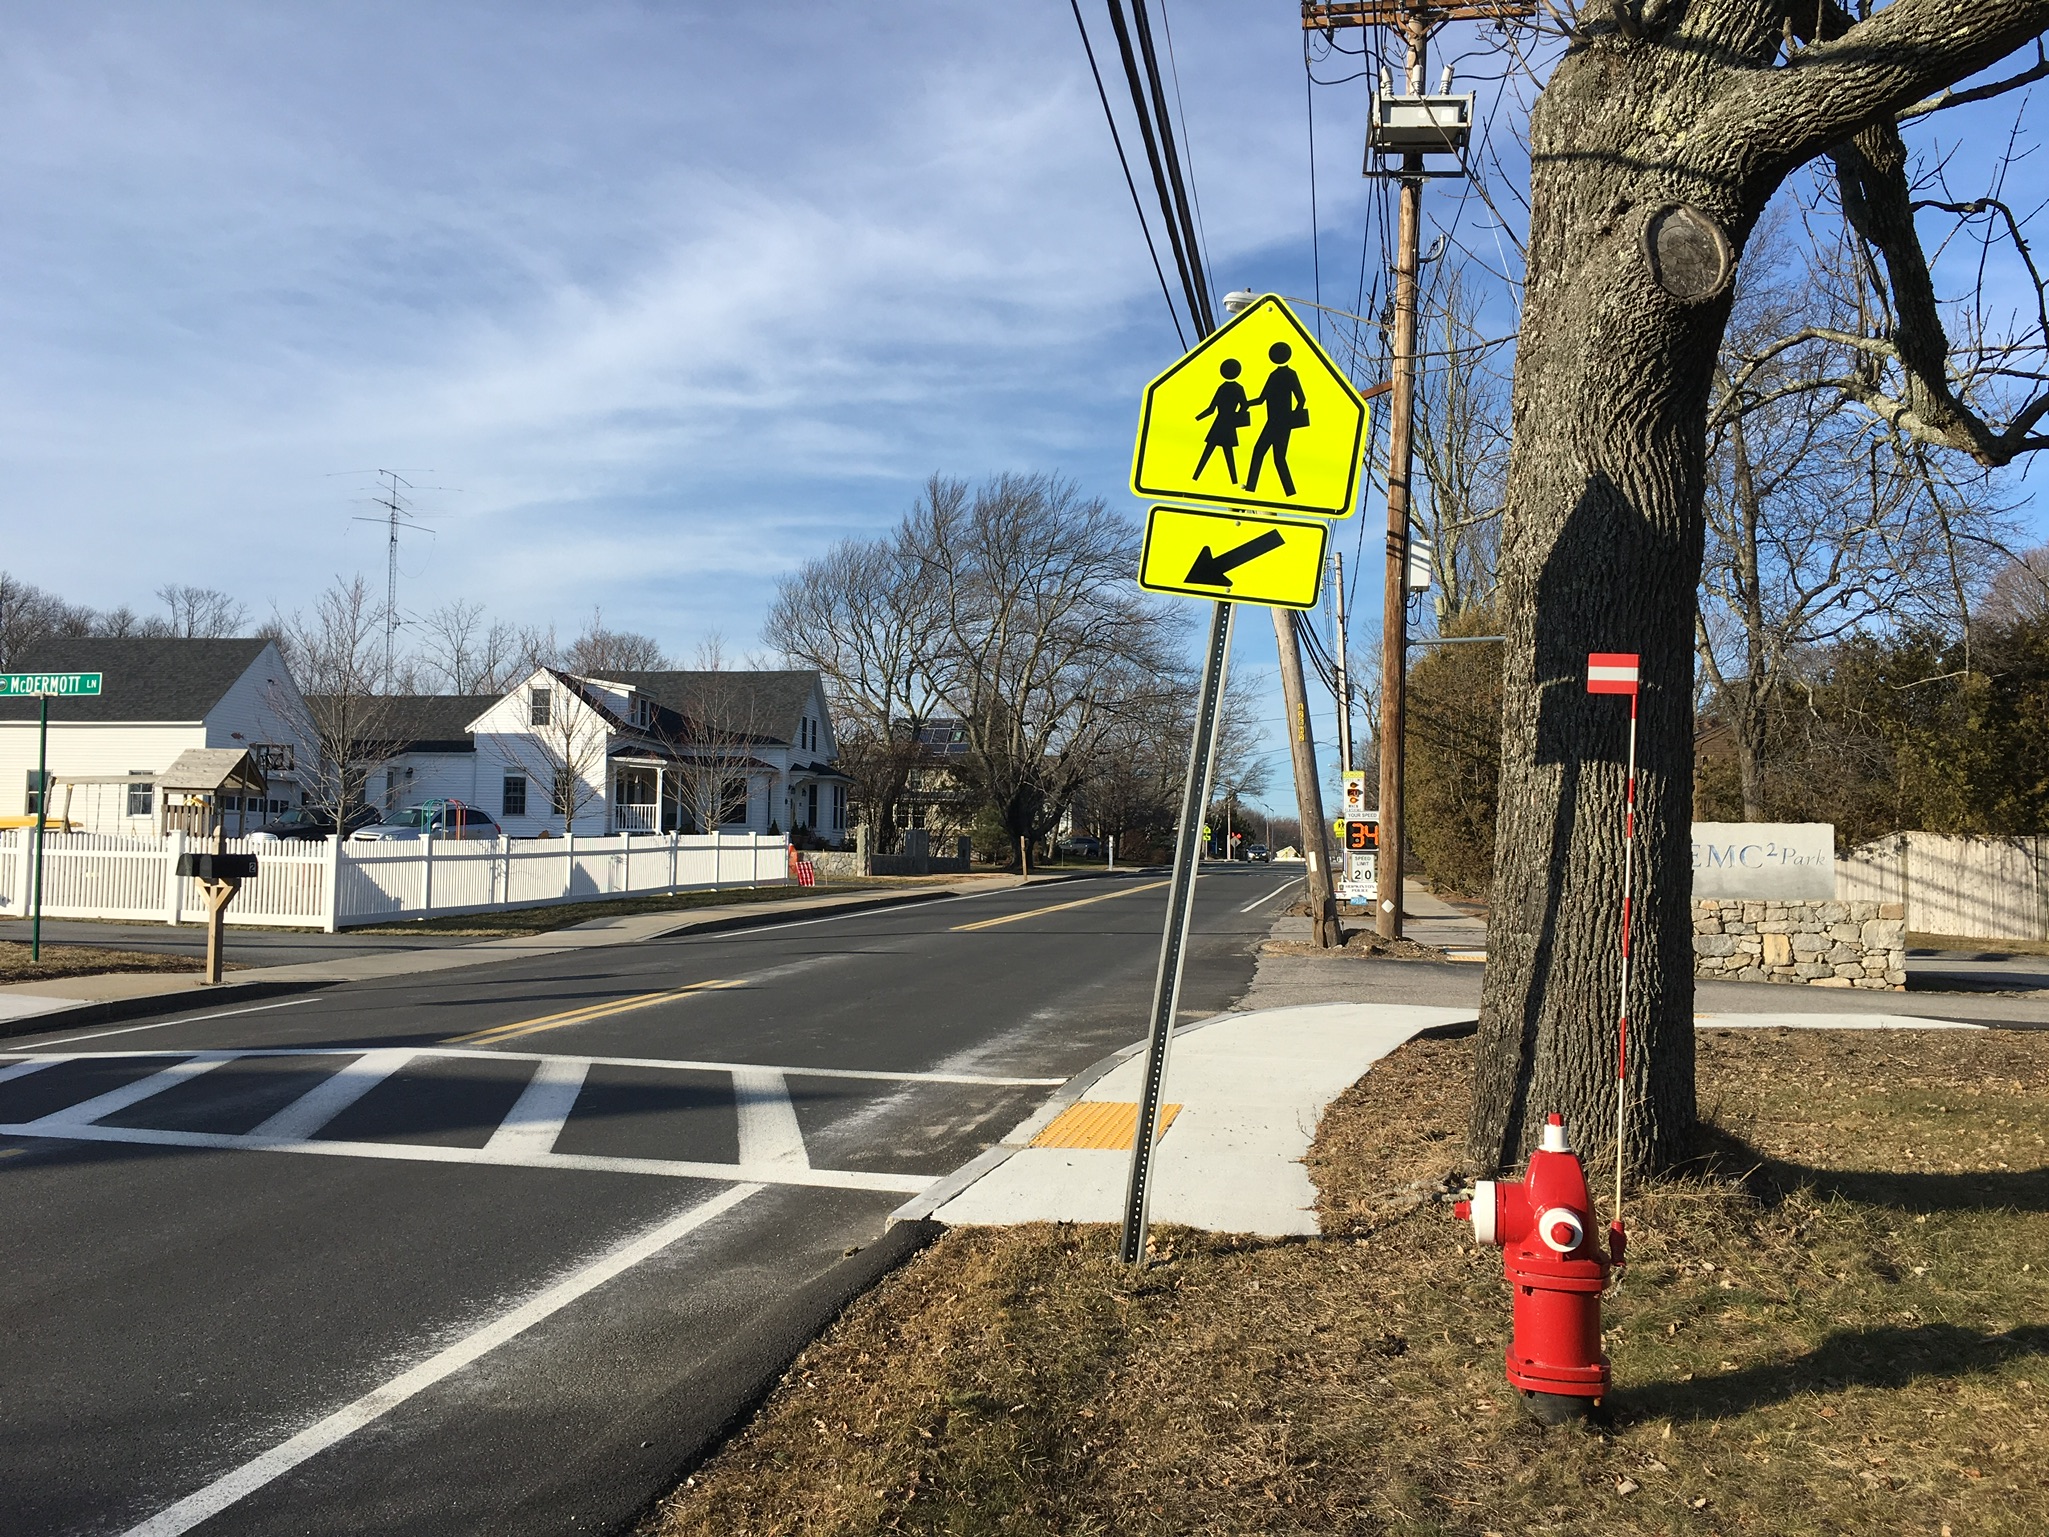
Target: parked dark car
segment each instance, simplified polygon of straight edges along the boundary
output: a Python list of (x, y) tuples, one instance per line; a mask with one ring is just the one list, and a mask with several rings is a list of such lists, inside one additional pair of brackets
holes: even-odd
[[(250, 836), (285, 841), (300, 840), (320, 840), (337, 834), (337, 824), (333, 815), (310, 807), (297, 807), (289, 810), (255, 830)], [(369, 806), (357, 806), (351, 810), (340, 831), (346, 834), (379, 821), (378, 813)]]
[(1092, 858), (1102, 857), (1103, 847), (1099, 839), (1090, 835), (1076, 835), (1060, 841), (1056, 846), (1057, 852), (1063, 855)]
[(389, 814), (383, 821), (356, 829), (350, 836), (351, 843), (416, 841), (423, 838), (486, 841), (496, 839), (502, 834), (498, 824), (481, 809), (453, 801), (431, 801)]

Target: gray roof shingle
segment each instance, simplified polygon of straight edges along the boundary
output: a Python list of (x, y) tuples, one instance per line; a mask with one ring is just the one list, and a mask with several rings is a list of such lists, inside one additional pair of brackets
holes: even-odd
[[(79, 637), (51, 639), (27, 652), (10, 670), (48, 672), (96, 671), (103, 674), (103, 692), (97, 696), (69, 696), (52, 704), (53, 715), (67, 722), (197, 722), (203, 720), (271, 643), (261, 638), (212, 639)], [(35, 720), (39, 703), (33, 698), (0, 698), (0, 721)], [(279, 682), (288, 677), (280, 664)]]
[[(502, 695), (466, 695), (388, 696), (360, 703), (357, 709), (365, 736), (374, 736), (381, 747), (396, 743), (397, 750), (424, 752), (472, 752), (475, 746), (467, 730), (470, 723), (498, 702)], [(328, 696), (310, 695), (306, 700), (316, 719), (328, 718), (322, 709)]]
[(816, 670), (760, 671), (662, 671), (606, 671), (589, 674), (597, 680), (627, 684), (666, 708), (727, 736), (793, 744), (805, 705), (820, 681)]

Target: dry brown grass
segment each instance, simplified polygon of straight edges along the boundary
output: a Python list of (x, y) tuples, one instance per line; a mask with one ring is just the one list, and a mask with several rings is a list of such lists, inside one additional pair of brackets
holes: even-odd
[(1042, 1226), (953, 1232), (858, 1304), (800, 1360), (756, 1420), (647, 1523), (661, 1537), (893, 1532), (969, 1534), (1203, 1533), (1606, 1534), (2037, 1534), (2049, 1530), (2049, 1482), (2039, 1453), (2049, 1414), (2049, 1033), (1706, 1032), (1701, 1039), (1701, 1102), (1716, 1115), (1717, 1151), (1634, 1201), (1631, 1273), (1605, 1309), (1618, 1384), (1609, 1428), (1539, 1427), (1522, 1416), (1500, 1374), (1509, 1310), (1495, 1250), (1479, 1251), (1432, 1193), (1456, 1162), (1467, 1106), (1468, 1043), (1423, 1039), (1395, 1053), (1330, 1108), (1311, 1158), (1329, 1236), (1304, 1243), (1161, 1232), (1161, 1264), (1135, 1275), (1114, 1264), (1110, 1229)]
[[(26, 983), (95, 974), (149, 972), (194, 972), (202, 969), (203, 961), (189, 955), (167, 954), (73, 944), (44, 944), (40, 961), (31, 961), (31, 946), (26, 942), (0, 941), (0, 982)], [(233, 963), (226, 963), (226, 969), (240, 969)]]

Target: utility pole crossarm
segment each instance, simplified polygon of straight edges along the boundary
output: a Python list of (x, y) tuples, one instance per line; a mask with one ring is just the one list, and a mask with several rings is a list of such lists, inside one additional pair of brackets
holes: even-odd
[(1539, 6), (1529, 0), (1499, 0), (1495, 3), (1431, 4), (1407, 3), (1403, 0), (1329, 0), (1325, 3), (1307, 0), (1302, 5), (1302, 29), (1308, 32), (1381, 26), (1401, 31), (1417, 18), (1430, 28), (1451, 21), (1489, 21), (1502, 23), (1535, 17)]

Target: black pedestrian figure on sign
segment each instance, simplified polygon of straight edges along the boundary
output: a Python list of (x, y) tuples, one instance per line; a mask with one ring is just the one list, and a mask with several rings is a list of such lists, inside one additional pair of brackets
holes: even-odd
[(1218, 386), (1208, 407), (1197, 414), (1197, 420), (1214, 415), (1205, 440), (1205, 446), (1191, 479), (1198, 479), (1213, 453), (1221, 449), (1230, 481), (1235, 485), (1238, 481), (1235, 459), (1239, 430), (1250, 423), (1250, 401), (1242, 384), (1237, 383), (1242, 364), (1230, 357), (1220, 364), (1219, 371), (1224, 381)]
[(1292, 350), (1285, 342), (1275, 342), (1267, 354), (1275, 365), (1257, 398), (1266, 410), (1266, 419), (1255, 446), (1244, 489), (1249, 492), (1255, 490), (1262, 463), (1271, 451), (1274, 469), (1286, 495), (1293, 496), (1296, 490), (1286, 459), (1289, 436), (1295, 428), (1309, 426), (1309, 414), (1298, 374), (1286, 365)]

